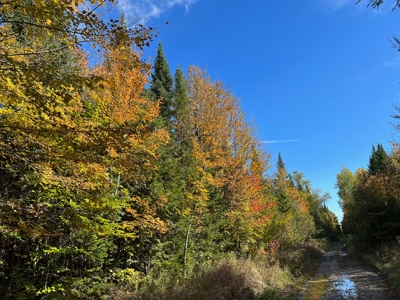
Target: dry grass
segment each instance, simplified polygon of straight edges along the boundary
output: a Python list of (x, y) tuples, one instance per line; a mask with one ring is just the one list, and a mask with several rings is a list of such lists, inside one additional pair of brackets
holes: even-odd
[(149, 276), (145, 277), (137, 289), (128, 287), (118, 288), (105, 299), (110, 300), (206, 300), (256, 300), (295, 299), (298, 291), (294, 283), (300, 283), (300, 273), (306, 269), (309, 273), (304, 277), (306, 281), (312, 274), (312, 265), (317, 265), (323, 252), (314, 245), (309, 244), (297, 249), (288, 250), (275, 253), (274, 257), (265, 254), (254, 258), (237, 258), (232, 253), (224, 258), (214, 262), (207, 262), (195, 270), (185, 279), (171, 278), (170, 274), (164, 273), (153, 277)]
[(290, 286), (293, 281), (293, 277), (287, 268), (280, 268), (277, 263), (271, 266), (267, 264), (266, 260), (256, 259), (240, 259), (230, 256), (212, 264), (205, 265), (193, 273), (189, 278), (177, 280), (171, 279), (165, 274), (155, 279), (147, 278), (138, 290), (125, 288), (116, 290), (105, 299), (110, 300), (186, 300), (230, 300), (280, 299), (280, 291)]
[(319, 265), (320, 259), (322, 258), (324, 251), (321, 249), (325, 249), (327, 247), (324, 245), (317, 245), (309, 243), (295, 249), (286, 250), (279, 252), (276, 258), (279, 262), (280, 265), (290, 267), (291, 273), (298, 277), (302, 276), (305, 272), (310, 271), (314, 271), (315, 266)]
[(257, 259), (237, 259), (231, 256), (214, 263), (206, 265), (195, 272), (188, 278), (184, 280), (164, 282), (154, 281), (147, 285), (142, 287), (141, 291), (124, 299), (130, 299), (153, 300), (157, 299), (174, 300), (184, 300), (188, 299), (195, 300), (227, 300), (231, 299), (242, 300), (257, 299), (267, 291), (271, 294), (281, 290), (290, 285), (293, 279), (288, 269), (281, 269), (278, 264), (269, 266), (265, 260)]

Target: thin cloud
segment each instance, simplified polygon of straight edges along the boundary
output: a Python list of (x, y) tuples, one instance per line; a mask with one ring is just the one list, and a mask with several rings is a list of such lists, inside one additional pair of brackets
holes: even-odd
[(389, 62), (385, 62), (384, 65), (384, 67), (394, 67), (400, 65), (400, 58), (397, 58)]
[(127, 0), (123, 0), (119, 2), (119, 8), (132, 18), (133, 15), (135, 19), (143, 19), (147, 21), (152, 18), (157, 18), (175, 6), (183, 6), (188, 13), (192, 5), (200, 0), (141, 0), (135, 1)]
[(331, 12), (335, 12), (336, 11), (350, 2), (353, 2), (354, 4), (354, 0), (319, 0), (322, 5), (328, 10)]
[(298, 139), (290, 139), (288, 140), (272, 140), (262, 141), (263, 144), (280, 143), (295, 142), (301, 141)]

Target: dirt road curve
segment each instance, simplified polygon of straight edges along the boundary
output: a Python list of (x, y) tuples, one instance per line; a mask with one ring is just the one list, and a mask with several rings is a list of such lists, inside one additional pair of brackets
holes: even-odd
[(335, 244), (330, 250), (326, 252), (316, 274), (311, 281), (307, 283), (299, 299), (304, 300), (317, 298), (310, 297), (310, 291), (314, 290), (318, 287), (327, 290), (326, 295), (319, 299), (330, 300), (338, 300), (342, 299), (351, 300), (359, 299), (366, 300), (392, 300), (399, 299), (389, 287), (385, 281), (381, 277), (362, 261), (350, 255), (342, 249), (340, 244)]

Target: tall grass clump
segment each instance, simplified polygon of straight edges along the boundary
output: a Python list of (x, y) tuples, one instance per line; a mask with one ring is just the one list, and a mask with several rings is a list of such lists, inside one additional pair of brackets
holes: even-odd
[[(166, 273), (146, 276), (136, 290), (124, 288), (116, 291), (106, 299), (135, 300), (157, 300), (161, 299), (170, 300), (207, 300), (234, 299), (239, 300), (262, 299), (266, 294), (275, 295), (279, 295), (279, 291), (288, 287), (293, 282), (293, 277), (288, 268), (281, 268), (278, 263), (269, 266), (267, 259), (255, 258), (249, 258), (245, 259), (237, 258), (233, 255), (227, 255), (226, 257), (214, 262), (207, 262), (192, 271), (192, 273), (186, 278), (172, 278)], [(270, 299), (280, 299), (278, 298), (267, 298)]]
[(205, 300), (257, 300), (294, 299), (302, 280), (306, 280), (312, 275), (313, 267), (318, 264), (323, 252), (316, 243), (309, 243), (299, 247), (285, 250), (281, 249), (273, 253), (264, 252), (252, 257), (243, 258), (230, 253), (213, 261), (207, 261), (192, 269), (186, 278), (171, 275), (168, 271), (155, 270), (143, 277), (139, 281), (135, 280), (134, 285), (126, 281), (116, 285), (113, 292), (105, 299), (110, 300)]

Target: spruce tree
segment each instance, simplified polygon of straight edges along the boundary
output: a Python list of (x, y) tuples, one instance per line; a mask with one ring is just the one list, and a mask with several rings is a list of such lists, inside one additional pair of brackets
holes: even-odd
[(374, 145), (372, 145), (372, 152), (369, 159), (368, 170), (369, 173), (372, 174), (376, 171), (377, 162), (376, 153), (376, 149)]
[(378, 143), (377, 148), (375, 148), (373, 144), (372, 149), (372, 154), (371, 154), (368, 166), (368, 171), (370, 175), (376, 175), (385, 173), (388, 169), (390, 161), (390, 157), (386, 152), (381, 144)]
[(173, 112), (175, 119), (179, 122), (186, 122), (188, 117), (188, 95), (186, 81), (185, 77), (179, 65), (178, 66), (175, 73), (175, 78), (174, 76), (175, 81), (173, 93)]
[(170, 73), (169, 65), (164, 55), (161, 42), (160, 41), (159, 45), (156, 58), (154, 64), (154, 72), (152, 75), (152, 79), (150, 88), (151, 96), (156, 100), (161, 99), (162, 102), (160, 110), (160, 116), (168, 122), (166, 123), (170, 122), (172, 115), (172, 99), (173, 79)]
[(193, 257), (193, 251), (190, 247), (192, 240), (192, 228), (198, 218), (199, 209), (194, 199), (198, 196), (199, 192), (197, 187), (201, 177), (197, 167), (197, 161), (194, 155), (191, 142), (189, 118), (189, 100), (185, 77), (179, 65), (175, 71), (174, 85), (170, 75), (168, 66), (160, 43), (157, 57), (155, 61), (153, 79), (149, 92), (153, 99), (162, 99), (160, 115), (162, 120), (162, 126), (170, 131), (170, 142), (163, 147), (157, 167), (158, 172), (152, 183), (152, 189), (157, 191), (156, 195), (161, 195), (168, 200), (159, 211), (158, 216), (170, 226), (167, 234), (158, 238), (160, 242), (157, 247), (159, 252), (163, 253), (163, 257), (155, 257), (159, 264), (173, 274), (186, 276), (187, 271), (188, 257)]
[(278, 171), (283, 170), (286, 174), (287, 172), (285, 165), (283, 161), (280, 153), (278, 153), (278, 157), (277, 168)]
[(291, 187), (295, 187), (295, 184), (293, 178), (291, 174), (289, 174), (287, 175), (288, 179), (287, 182), (288, 180), (288, 186)]
[(191, 141), (189, 123), (189, 109), (188, 107), (189, 101), (185, 76), (184, 75), (181, 69), (178, 64), (175, 74), (175, 81), (173, 93), (173, 106), (174, 138), (179, 146), (186, 149), (181, 149), (180, 152), (187, 151)]
[(278, 210), (282, 213), (286, 213), (292, 210), (293, 206), (292, 202), (288, 195), (287, 194), (285, 189), (280, 188), (278, 194), (277, 200), (277, 204)]
[(277, 178), (277, 202), (278, 210), (282, 213), (286, 213), (291, 210), (293, 205), (291, 202), (291, 200), (287, 194), (286, 190), (288, 186), (289, 182), (287, 180), (288, 174), (284, 163), (280, 153), (278, 153), (277, 172), (276, 170)]

